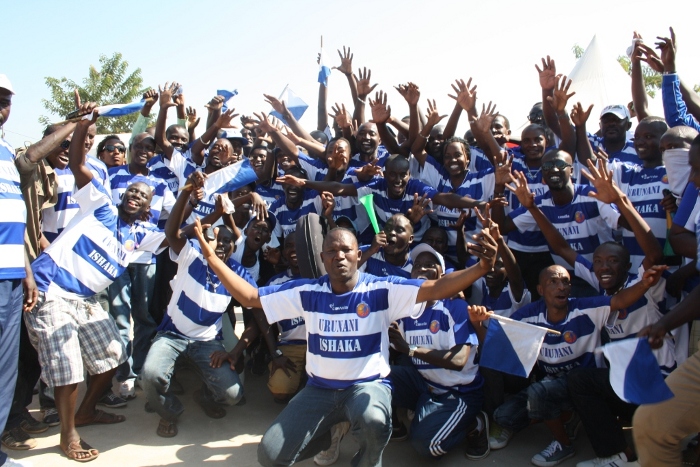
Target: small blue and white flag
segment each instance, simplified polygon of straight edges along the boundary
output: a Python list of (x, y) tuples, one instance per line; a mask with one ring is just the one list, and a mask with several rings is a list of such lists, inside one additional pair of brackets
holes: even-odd
[[(289, 110), (296, 120), (299, 120), (303, 115), (309, 106), (293, 92), (291, 88), (287, 85), (282, 92), (279, 98), (281, 101), (285, 101), (287, 109)], [(276, 111), (272, 110), (270, 114), (281, 120), (286, 124), (287, 123), (283, 116)]]
[(238, 94), (237, 88), (231, 91), (220, 89), (216, 91), (217, 95), (221, 95), (224, 99), (223, 105), (222, 108), (222, 112), (227, 112), (228, 108), (227, 104), (230, 99)]
[(527, 378), (538, 358), (542, 344), (548, 330), (545, 328), (502, 317), (490, 320), (479, 362), (480, 366)]
[[(140, 100), (140, 101), (124, 104), (115, 104), (95, 107), (95, 110), (100, 117), (119, 117), (140, 111), (145, 106), (145, 100)], [(92, 118), (92, 114), (88, 114), (83, 117), (83, 119), (88, 119)]]
[(328, 63), (324, 54), (323, 47), (321, 47), (319, 58), (319, 65), (318, 82), (322, 84), (327, 87), (328, 85), (328, 78), (331, 73), (331, 68), (325, 64)]
[(204, 191), (205, 199), (209, 199), (210, 195), (218, 193), (227, 193), (233, 191), (257, 180), (257, 175), (246, 157), (241, 161), (230, 165), (214, 172), (205, 179), (204, 186)]
[(675, 396), (665, 382), (657, 361), (646, 338), (631, 338), (609, 343), (601, 348), (610, 366), (610, 372), (609, 377), (611, 385), (618, 397), (629, 403), (640, 405), (662, 402)]

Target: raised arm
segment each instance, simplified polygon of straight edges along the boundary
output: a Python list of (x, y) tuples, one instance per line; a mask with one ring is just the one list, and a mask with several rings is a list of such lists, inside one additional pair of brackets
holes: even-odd
[[(309, 140), (313, 139), (309, 132), (301, 125), (299, 123), (291, 112), (287, 107), (285, 102), (278, 99), (271, 95), (264, 94), (267, 103), (271, 105), (275, 111), (282, 115), (286, 123), (293, 132), (301, 138)], [(325, 109), (325, 102), (324, 107)]]
[(420, 131), (411, 148), (411, 152), (418, 161), (421, 167), (423, 167), (427, 158), (427, 154), (425, 151), (426, 144), (432, 130), (439, 122), (448, 115), (439, 115), (435, 100), (431, 102), (428, 98), (428, 109), (426, 125)]
[(631, 306), (635, 303), (645, 294), (648, 289), (657, 284), (660, 279), (663, 272), (668, 268), (667, 266), (657, 265), (646, 270), (641, 280), (632, 286), (624, 289), (612, 296), (610, 304), (611, 311), (614, 311), (627, 308)]
[(180, 227), (184, 222), (186, 206), (189, 202), (191, 194), (195, 191), (199, 190), (204, 186), (205, 176), (202, 172), (196, 171), (189, 176), (176, 201), (166, 222), (164, 229), (165, 234), (170, 246), (178, 256), (188, 240), (182, 234)]
[[(29, 146), (25, 153), (25, 157), (31, 162), (35, 164), (44, 159), (53, 151), (58, 148), (75, 129), (77, 123), (71, 122), (60, 126), (57, 130), (41, 139), (41, 140)], [(80, 113), (86, 113), (85, 109), (81, 108)]]
[(576, 140), (577, 136), (566, 111), (566, 105), (568, 101), (576, 92), (568, 93), (572, 80), (567, 80), (566, 76), (561, 77), (557, 76), (555, 80), (555, 87), (552, 92), (552, 95), (547, 97), (547, 101), (554, 110), (558, 121), (561, 141), (559, 148), (572, 155), (576, 150), (577, 143)]
[(634, 109), (637, 115), (637, 120), (640, 121), (649, 116), (647, 95), (644, 82), (641, 59), (643, 55), (640, 45), (642, 42), (642, 38), (635, 30), (633, 37), (635, 43), (633, 52), (630, 59), (631, 71), (631, 90)]
[(89, 102), (85, 108), (85, 112), (92, 112), (92, 118), (88, 119), (81, 119), (76, 125), (68, 152), (69, 156), (69, 166), (74, 177), (76, 185), (79, 189), (90, 183), (93, 178), (93, 174), (85, 164), (85, 160), (86, 156), (84, 152), (85, 143), (89, 127), (97, 121), (98, 116), (94, 109), (98, 106), (93, 102)]
[(225, 112), (221, 113), (214, 124), (206, 130), (204, 134), (197, 139), (191, 146), (191, 156), (192, 160), (196, 165), (200, 166), (204, 163), (205, 151), (209, 145), (216, 137), (219, 131), (224, 128), (237, 128), (231, 122), (239, 115), (234, 113), (236, 109), (230, 108)]
[(264, 132), (268, 134), (272, 139), (277, 147), (281, 149), (293, 158), (296, 158), (298, 154), (298, 150), (295, 144), (288, 138), (275, 126), (271, 124), (266, 114), (262, 112), (260, 114), (254, 113), (255, 117), (258, 118), (258, 127)]
[(418, 101), (420, 97), (420, 91), (417, 85), (409, 82), (408, 84), (396, 86), (395, 88), (405, 99), (409, 107), (409, 131), (408, 142), (412, 145), (420, 130), (420, 125), (418, 111)]
[(353, 75), (353, 78), (356, 83), (357, 95), (355, 102), (355, 110), (353, 116), (354, 120), (358, 122), (358, 125), (365, 122), (365, 109), (367, 96), (376, 88), (377, 84), (371, 85), (371, 71), (365, 67), (362, 69), (358, 69), (358, 75)]
[(175, 106), (175, 104), (172, 100), (172, 95), (179, 86), (178, 83), (173, 82), (172, 84), (166, 83), (162, 89), (159, 85), (159, 103), (160, 109), (156, 123), (154, 138), (157, 144), (163, 151), (163, 155), (166, 159), (170, 159), (174, 150), (174, 146), (167, 140), (166, 135), (167, 111), (168, 113), (169, 108)]
[[(452, 87), (456, 95), (450, 95), (448, 95), (456, 100), (455, 105), (443, 131), (443, 136), (445, 140), (455, 135), (459, 120), (461, 116), (462, 108), (456, 96), (459, 95), (461, 88), (469, 89), (471, 85), (471, 77), (465, 86), (463, 80), (456, 80)], [(477, 88), (474, 85), (474, 90)]]
[(542, 91), (542, 98), (543, 114), (546, 125), (559, 137), (562, 138), (560, 126), (556, 110), (549, 99), (552, 96), (557, 83), (556, 65), (554, 60), (548, 56), (542, 59), (542, 69), (535, 63), (535, 67), (539, 75), (539, 81)]
[(488, 107), (482, 105), (482, 113), (476, 117), (470, 116), (470, 126), (475, 137), (480, 147), (491, 163), (495, 165), (495, 159), (502, 149), (496, 141), (491, 132), (491, 128), (493, 121), (498, 114), (495, 110), (496, 106), (489, 102)]
[(576, 138), (576, 153), (579, 163), (586, 165), (589, 160), (595, 162), (597, 158), (590, 144), (586, 128), (586, 124), (594, 104), (590, 105), (587, 110), (584, 110), (580, 102), (579, 102), (573, 106), (570, 117), (575, 126)]
[(408, 150), (400, 146), (394, 137), (388, 130), (386, 126), (391, 117), (391, 107), (387, 105), (387, 95), (382, 91), (378, 91), (375, 96), (375, 100), (369, 99), (369, 103), (371, 110), (372, 120), (376, 125), (378, 133), (382, 143), (390, 153), (394, 154), (398, 153), (408, 157)]
[(601, 157), (598, 162), (598, 168), (589, 161), (588, 166), (590, 173), (583, 168), (582, 174), (590, 180), (596, 191), (588, 194), (607, 204), (616, 204), (624, 221), (619, 223), (623, 227), (633, 232), (637, 241), (645, 255), (643, 263), (646, 269), (663, 262), (663, 251), (651, 229), (627, 197), (615, 184), (612, 179), (612, 171), (607, 171), (607, 162)]
[(222, 261), (216, 255), (214, 249), (206, 240), (203, 236), (202, 226), (198, 218), (195, 222), (195, 233), (199, 241), (203, 256), (224, 286), (239, 303), (243, 306), (251, 308), (262, 308), (262, 306), (257, 288), (253, 286), (234, 272)]

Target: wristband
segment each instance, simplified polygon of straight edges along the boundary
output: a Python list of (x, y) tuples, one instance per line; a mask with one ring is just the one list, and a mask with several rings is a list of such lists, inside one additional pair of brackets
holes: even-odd
[(203, 141), (201, 136), (198, 138), (201, 143), (205, 146), (207, 146), (211, 143), (209, 142), (205, 142)]

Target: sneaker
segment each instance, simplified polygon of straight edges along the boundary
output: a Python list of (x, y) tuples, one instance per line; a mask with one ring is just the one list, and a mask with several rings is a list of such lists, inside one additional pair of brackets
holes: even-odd
[(24, 460), (16, 460), (8, 457), (2, 465), (2, 467), (33, 467), (33, 464), (31, 462)]
[(568, 436), (571, 441), (575, 440), (580, 431), (582, 424), (580, 417), (577, 412), (573, 412), (571, 417), (564, 425), (566, 432)]
[(403, 423), (399, 421), (397, 426), (392, 425), (392, 430), (391, 434), (390, 441), (402, 441), (408, 438), (408, 429)]
[(505, 448), (509, 442), (513, 435), (513, 432), (501, 426), (497, 422), (492, 422), (490, 426), (489, 437), (489, 445), (491, 450), (497, 450)]
[(490, 452), (489, 431), (489, 420), (487, 415), (483, 411), (475, 416), (481, 425), (481, 429), (476, 429), (467, 435), (467, 447), (465, 453), (466, 457), (471, 460), (479, 460), (488, 456)]
[(113, 393), (110, 389), (109, 391), (98, 400), (97, 404), (110, 408), (118, 408), (123, 407), (127, 405), (127, 401)]
[(121, 398), (127, 401), (136, 397), (135, 390), (135, 379), (128, 379), (120, 384), (119, 390), (119, 394)]
[(46, 408), (44, 411), (43, 422), (50, 427), (54, 427), (60, 425), (60, 421), (58, 413), (56, 408)]
[(562, 446), (558, 441), (554, 440), (541, 452), (535, 455), (531, 460), (532, 464), (541, 467), (555, 466), (567, 459), (572, 457), (576, 454), (573, 446)]
[(350, 428), (350, 422), (342, 422), (335, 425), (331, 428), (331, 433), (332, 441), (330, 446), (327, 450), (319, 452), (314, 458), (314, 464), (321, 466), (326, 466), (334, 464), (339, 459), (339, 446), (342, 439)]
[(36, 440), (23, 431), (19, 426), (15, 427), (2, 433), (1, 440), (3, 446), (8, 449), (17, 450), (28, 450), (34, 448), (37, 444)]
[(46, 423), (36, 420), (26, 409), (22, 415), (22, 419), (20, 423), (22, 430), (29, 434), (35, 434), (42, 433), (48, 430), (49, 427)]
[(640, 464), (636, 461), (628, 462), (626, 455), (622, 452), (612, 456), (604, 458), (597, 458), (577, 463), (575, 467), (616, 467), (639, 466)]

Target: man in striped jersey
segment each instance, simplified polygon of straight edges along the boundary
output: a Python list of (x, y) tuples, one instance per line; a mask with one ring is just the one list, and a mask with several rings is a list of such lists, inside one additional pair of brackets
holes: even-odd
[(469, 247), (470, 253), (479, 257), (479, 263), (467, 269), (452, 273), (435, 280), (420, 280), (373, 276), (358, 272), (357, 263), (361, 256), (356, 239), (350, 231), (336, 227), (325, 237), (321, 257), (328, 274), (318, 279), (293, 280), (281, 285), (257, 289), (230, 270), (216, 255), (201, 234), (201, 228), (197, 231), (204, 256), (228, 290), (244, 306), (263, 308), (269, 322), (304, 317), (307, 330), (307, 358), (306, 369), (309, 379), (307, 386), (294, 398), (266, 432), (258, 449), (258, 460), (263, 465), (290, 465), (330, 447), (332, 425), (349, 420), (353, 435), (361, 446), (351, 464), (366, 466), (381, 465), (382, 452), (391, 434), (391, 415), (388, 355), (389, 341), (387, 329), (392, 321), (411, 315), (415, 304), (454, 296), (492, 268), (497, 248), (489, 229), (484, 229)]

